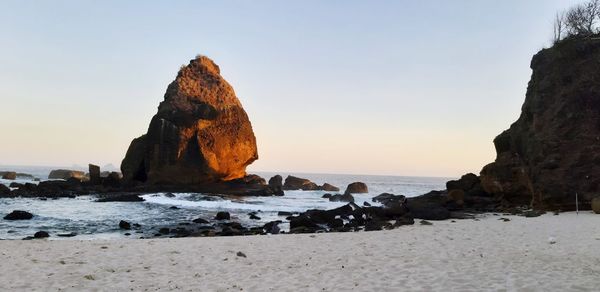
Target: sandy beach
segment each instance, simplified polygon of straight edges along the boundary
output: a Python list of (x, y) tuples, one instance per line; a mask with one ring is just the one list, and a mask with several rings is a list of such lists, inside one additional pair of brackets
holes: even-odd
[[(439, 221), (430, 226), (417, 224), (388, 231), (316, 234), (139, 240), (89, 241), (63, 240), (1, 241), (0, 284), (5, 290), (70, 291), (140, 291), (171, 290), (194, 291), (479, 291), (590, 291), (599, 289), (600, 269), (600, 216), (584, 211), (578, 215), (574, 213), (548, 214), (535, 218), (487, 215), (476, 220)], [(509, 218), (508, 223), (498, 218)]]

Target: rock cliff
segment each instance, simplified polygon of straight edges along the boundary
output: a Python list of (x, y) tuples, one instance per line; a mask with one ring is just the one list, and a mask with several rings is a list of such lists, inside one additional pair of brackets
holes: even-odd
[(580, 208), (590, 208), (590, 202), (595, 195), (600, 193), (600, 41), (597, 36), (593, 38), (568, 39), (557, 44), (551, 48), (542, 50), (534, 56), (531, 62), (532, 74), (520, 117), (509, 128), (494, 139), (497, 156), (495, 161), (482, 169), (480, 178), (483, 190), (492, 195), (503, 206), (528, 205), (537, 209), (559, 210), (571, 210), (575, 208), (575, 193), (578, 193)]
[(256, 140), (248, 117), (233, 89), (221, 76), (219, 67), (210, 59), (204, 56), (198, 56), (187, 65), (181, 68), (176, 78), (168, 87), (156, 114), (152, 119), (146, 134), (133, 140), (121, 165), (124, 181), (138, 181), (150, 184), (193, 184), (212, 183), (243, 178), (246, 174), (245, 168), (258, 158)]

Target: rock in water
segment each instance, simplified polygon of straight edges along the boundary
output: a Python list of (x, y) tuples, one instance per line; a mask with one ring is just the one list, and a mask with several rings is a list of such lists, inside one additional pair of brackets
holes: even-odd
[(4, 217), (5, 220), (28, 220), (33, 218), (33, 214), (30, 213), (26, 211), (16, 210), (14, 210), (9, 214)]
[(268, 184), (271, 187), (277, 189), (282, 189), (283, 185), (283, 179), (281, 175), (275, 175), (269, 179)]
[(320, 187), (316, 184), (307, 179), (297, 177), (289, 175), (288, 175), (285, 180), (284, 184), (283, 185), (283, 190), (302, 190), (306, 191), (313, 190), (320, 190)]
[(15, 180), (17, 177), (17, 173), (15, 172), (3, 172), (1, 176), (2, 179), (11, 180)]
[(129, 222), (122, 220), (119, 223), (119, 227), (120, 229), (129, 230), (131, 229), (131, 224)]
[(48, 233), (49, 232), (43, 231), (39, 231), (34, 234), (34, 238), (46, 238), (50, 236)]
[(215, 217), (215, 220), (230, 220), (230, 213), (228, 212), (220, 211), (222, 212), (218, 212)]
[(6, 196), (4, 195), (9, 195), (11, 192), (10, 188), (4, 185), (5, 184), (0, 184), (0, 195)]
[(366, 184), (361, 182), (355, 182), (350, 184), (349, 184), (346, 189), (345, 194), (360, 193), (368, 193), (368, 188)]
[(71, 178), (72, 178), (76, 179), (80, 181), (85, 179), (85, 174), (83, 171), (69, 170), (63, 169), (60, 169), (56, 170), (52, 170), (47, 178), (52, 179), (60, 179), (67, 180)]
[(532, 74), (520, 117), (509, 128), (494, 139), (497, 156), (495, 162), (484, 167), (481, 172), (481, 184), (485, 191), (500, 199), (504, 205), (514, 206), (525, 204), (537, 209), (568, 210), (575, 210), (575, 192), (579, 194), (580, 208), (589, 209), (591, 200), (600, 190), (600, 68), (597, 62), (600, 57), (600, 42), (586, 38), (572, 38), (558, 43), (551, 48), (542, 50), (534, 56), (531, 62)]
[(256, 140), (248, 117), (233, 89), (221, 76), (219, 67), (210, 59), (204, 56), (198, 56), (187, 65), (181, 68), (176, 78), (168, 87), (156, 114), (152, 119), (146, 134), (133, 140), (122, 163), (121, 168), (125, 180), (132, 180), (156, 184), (193, 184), (224, 181), (242, 178), (246, 175), (246, 167), (258, 158)]

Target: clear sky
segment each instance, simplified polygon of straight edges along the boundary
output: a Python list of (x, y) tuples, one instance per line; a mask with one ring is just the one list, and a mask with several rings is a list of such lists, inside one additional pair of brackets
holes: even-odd
[(0, 6), (0, 165), (65, 165), (94, 163), (119, 165), (132, 139), (144, 133), (168, 85), (174, 78), (179, 67), (198, 54), (208, 55), (221, 67), (222, 74), (234, 88), (250, 117), (258, 142), (260, 159), (250, 167), (249, 171), (276, 171), (434, 176), (457, 176), (466, 172), (477, 172), (495, 158), (492, 139), (517, 119), (530, 75), (529, 63), (532, 55), (550, 44), (553, 15), (578, 1), (539, 0), (481, 1), (106, 1), (3, 1)]

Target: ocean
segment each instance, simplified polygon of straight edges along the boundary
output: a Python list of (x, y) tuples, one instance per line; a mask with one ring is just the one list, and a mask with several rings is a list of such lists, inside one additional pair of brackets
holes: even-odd
[[(0, 198), (0, 213), (2, 217), (14, 210), (25, 210), (35, 215), (33, 219), (16, 221), (0, 220), (0, 239), (20, 239), (42, 230), (51, 234), (50, 239), (95, 239), (136, 238), (152, 236), (160, 226), (172, 226), (198, 218), (210, 220), (218, 211), (226, 211), (230, 213), (233, 221), (239, 222), (246, 226), (259, 226), (274, 220), (285, 220), (285, 216), (279, 216), (277, 212), (303, 212), (309, 209), (331, 209), (347, 204), (342, 202), (331, 202), (320, 197), (327, 192), (321, 191), (286, 191), (283, 197), (262, 197), (224, 198), (194, 193), (176, 193), (174, 198), (163, 193), (148, 194), (143, 196), (146, 202), (115, 202), (99, 203), (91, 196), (42, 200), (34, 198)], [(293, 173), (276, 173), (256, 172), (267, 180), (273, 175), (280, 174), (285, 178), (288, 174), (308, 179), (320, 185), (326, 182), (339, 187), (343, 193), (347, 184), (358, 181), (366, 183), (369, 189), (369, 194), (354, 194), (356, 203), (362, 205), (364, 201), (376, 205), (371, 198), (384, 192), (404, 195), (408, 197), (420, 195), (433, 190), (445, 189), (445, 182), (452, 178), (393, 176), (325, 174)], [(0, 171), (9, 170), (32, 174), (42, 180), (46, 179), (52, 167), (1, 167)], [(119, 220), (125, 220), (131, 223), (139, 223), (143, 228), (138, 233), (119, 229)], [(248, 213), (255, 211), (260, 220), (250, 220)], [(76, 237), (60, 237), (56, 235), (76, 232)], [(0, 183), (8, 185), (14, 181), (0, 180)], [(32, 182), (19, 179), (15, 182)], [(287, 228), (284, 222), (281, 229)]]

